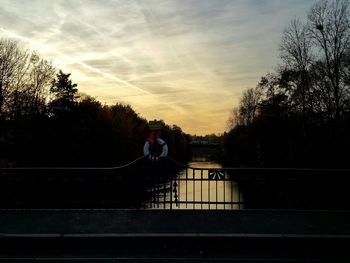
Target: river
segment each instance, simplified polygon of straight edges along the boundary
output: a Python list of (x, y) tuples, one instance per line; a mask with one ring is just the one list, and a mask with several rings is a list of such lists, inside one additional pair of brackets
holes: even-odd
[[(174, 181), (170, 187), (170, 182), (165, 185), (157, 186), (166, 196), (160, 197), (161, 200), (171, 200), (170, 195), (172, 195), (173, 203), (162, 204), (162, 201), (156, 205), (152, 205), (152, 208), (159, 209), (170, 209), (170, 205), (172, 209), (243, 209), (243, 199), (237, 183), (229, 179), (229, 175), (225, 175), (225, 180), (208, 180), (208, 169), (218, 169), (223, 167), (219, 163), (205, 159), (196, 158), (196, 159), (188, 163), (189, 168), (183, 169), (178, 173), (176, 183), (175, 192), (174, 191)], [(177, 204), (175, 201), (175, 193), (177, 196)], [(168, 189), (164, 191), (160, 189)], [(242, 204), (237, 204), (238, 201)], [(170, 189), (173, 190), (171, 193)]]
[[(239, 197), (240, 192), (236, 182), (229, 180), (205, 180), (201, 181), (201, 178), (208, 179), (208, 174), (207, 169), (213, 169), (222, 168), (222, 166), (216, 162), (212, 161), (196, 161), (198, 160), (188, 163), (190, 168), (180, 171), (179, 178), (184, 180), (179, 180), (178, 192), (180, 204), (177, 208), (186, 209), (237, 209), (239, 208), (238, 204), (224, 204), (224, 202), (231, 202), (231, 200), (235, 202), (242, 201), (242, 196)], [(187, 201), (192, 201), (201, 202), (194, 204), (182, 204), (181, 201)], [(191, 169), (192, 168), (199, 168), (203, 170)], [(194, 178), (199, 181), (190, 180)], [(228, 179), (228, 175), (226, 175), (225, 179)]]

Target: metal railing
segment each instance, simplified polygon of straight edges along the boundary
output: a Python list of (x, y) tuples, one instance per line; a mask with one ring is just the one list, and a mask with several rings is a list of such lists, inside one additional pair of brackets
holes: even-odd
[(109, 208), (139, 208), (146, 197), (146, 190), (150, 184), (143, 178), (141, 172), (147, 174), (148, 160), (143, 156), (127, 164), (114, 167), (31, 167), (9, 168), (0, 168), (0, 208)]
[(94, 168), (0, 168), (0, 208), (108, 208), (117, 209), (121, 208), (152, 209), (293, 209), (350, 210), (350, 169), (316, 169), (260, 168), (209, 168), (191, 167), (178, 162), (171, 158), (165, 158), (158, 162), (152, 162), (143, 156), (128, 164), (116, 167)]
[[(243, 209), (275, 209), (328, 210), (350, 210), (350, 169), (315, 169), (293, 168), (204, 168), (187, 166), (169, 157), (165, 161), (167, 170), (159, 169), (156, 181), (153, 182), (153, 186), (149, 191), (152, 198), (147, 201), (144, 207), (154, 209)], [(170, 170), (178, 170), (170, 178), (163, 175)]]
[(163, 174), (158, 172), (158, 175), (153, 183), (153, 187), (149, 189), (150, 195), (153, 197), (145, 202), (144, 208), (157, 209), (240, 209), (244, 207), (244, 203), (238, 185), (224, 168), (197, 168), (184, 165), (171, 158), (167, 158), (168, 162), (166, 166), (170, 167), (173, 165), (177, 166), (178, 170), (169, 168), (173, 171), (173, 176), (163, 176)]

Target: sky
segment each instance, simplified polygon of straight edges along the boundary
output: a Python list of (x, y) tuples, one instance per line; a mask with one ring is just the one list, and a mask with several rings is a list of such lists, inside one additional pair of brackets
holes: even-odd
[(73, 82), (78, 84), (79, 91), (88, 94), (105, 104), (128, 103), (143, 117), (149, 120), (162, 119), (168, 124), (176, 124), (188, 133), (200, 135), (223, 132), (228, 129), (227, 121), (233, 107), (237, 106), (244, 90), (255, 87), (263, 75), (274, 70), (279, 63), (278, 50), (282, 33), (293, 18), (298, 17), (304, 20), (313, 0), (70, 0), (0, 0), (0, 37), (17, 39), (30, 49), (36, 50), (44, 57), (52, 61), (56, 67), (70, 74)]

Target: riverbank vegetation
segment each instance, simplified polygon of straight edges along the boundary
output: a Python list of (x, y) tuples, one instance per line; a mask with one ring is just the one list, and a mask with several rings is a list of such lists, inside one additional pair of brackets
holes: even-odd
[(230, 121), (231, 129), (225, 136), (224, 149), (224, 162), (231, 166), (256, 167), (301, 167), (334, 168), (349, 167), (350, 131), (350, 30), (349, 1), (326, 1), (322, 0), (314, 4), (308, 12), (306, 24), (298, 19), (294, 19), (283, 33), (280, 46), (280, 53), (281, 63), (275, 71), (263, 76), (257, 86), (244, 92), (238, 107), (233, 110)]
[[(94, 98), (80, 93), (77, 85), (71, 80), (71, 75), (55, 69), (51, 62), (41, 58), (39, 54), (25, 49), (16, 41), (9, 39), (0, 39), (0, 166), (113, 166), (126, 163), (142, 155), (143, 146), (150, 132), (147, 120), (134, 111), (131, 106), (118, 103), (113, 105), (105, 105)], [(171, 126), (164, 124), (162, 135), (169, 145), (169, 154), (175, 158), (186, 158), (188, 154), (188, 136), (176, 125)]]
[[(169, 126), (163, 122), (162, 137), (169, 145), (169, 155), (178, 160), (188, 160), (192, 148), (203, 155), (213, 156), (226, 166), (247, 167), (302, 167), (333, 168), (349, 167), (350, 131), (350, 27), (349, 2), (340, 0), (328, 1), (322, 0), (315, 3), (308, 12), (306, 21), (295, 18), (287, 27), (282, 36), (280, 46), (280, 62), (275, 71), (264, 75), (255, 88), (248, 89), (243, 94), (238, 107), (232, 110), (230, 121), (230, 130), (222, 135), (192, 136), (185, 134), (179, 126)], [(112, 166), (125, 163), (142, 155), (143, 145), (150, 133), (146, 119), (142, 117), (129, 105), (122, 104), (106, 105), (91, 97), (79, 92), (78, 85), (73, 82), (70, 75), (54, 68), (51, 62), (41, 58), (39, 54), (25, 49), (16, 41), (9, 39), (0, 39), (0, 166)], [(209, 154), (208, 147), (215, 149), (214, 154)]]

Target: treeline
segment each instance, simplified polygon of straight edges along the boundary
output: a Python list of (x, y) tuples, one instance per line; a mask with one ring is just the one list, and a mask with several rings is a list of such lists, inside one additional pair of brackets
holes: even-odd
[[(71, 76), (55, 69), (51, 62), (40, 57), (37, 53), (25, 49), (16, 41), (8, 39), (0, 39), (0, 166), (113, 166), (126, 163), (142, 155), (143, 146), (150, 132), (147, 121), (134, 111), (131, 106), (118, 103), (114, 105), (105, 105), (93, 98), (79, 93), (76, 84), (72, 82)], [(162, 136), (168, 143), (170, 155), (176, 158), (188, 157), (188, 136), (177, 126), (163, 125)]]
[(336, 1), (318, 1), (309, 10), (305, 24), (298, 19), (293, 20), (283, 33), (280, 46), (281, 63), (276, 71), (263, 77), (256, 87), (245, 91), (238, 107), (233, 110), (230, 122), (232, 128), (225, 137), (225, 150), (224, 155), (226, 164), (237, 166), (264, 167), (333, 167), (337, 168), (350, 166), (350, 38), (349, 1), (334, 0)]

